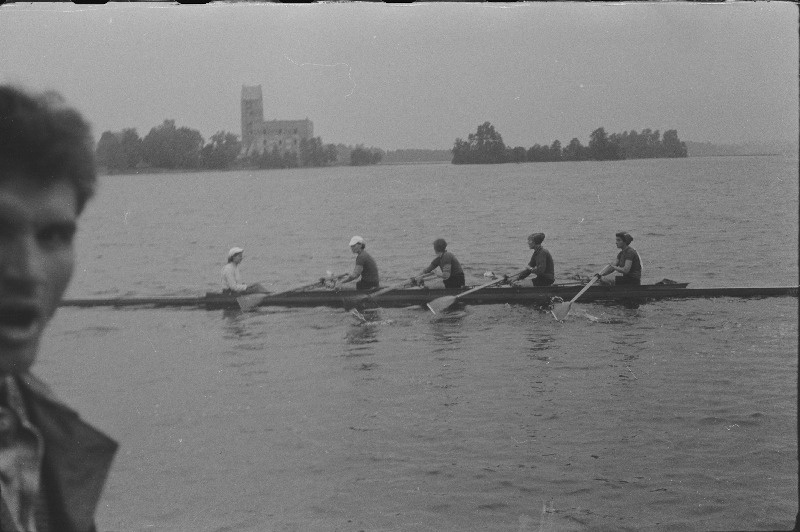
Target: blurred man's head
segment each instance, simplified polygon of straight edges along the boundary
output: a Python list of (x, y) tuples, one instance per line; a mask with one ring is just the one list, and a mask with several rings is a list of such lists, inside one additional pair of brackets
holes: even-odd
[(94, 191), (96, 177), (90, 128), (78, 112), (68, 108), (57, 94), (30, 95), (18, 89), (0, 85), (0, 374), (15, 373), (27, 370), (35, 360), (40, 338), (48, 321), (55, 311), (71, 278), (74, 265), (74, 237), (78, 217)]

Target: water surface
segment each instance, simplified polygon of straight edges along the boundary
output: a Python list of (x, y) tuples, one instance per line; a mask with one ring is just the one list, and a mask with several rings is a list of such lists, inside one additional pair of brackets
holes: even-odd
[[(363, 324), (341, 309), (266, 309), (253, 313), (195, 310), (61, 308), (47, 335), (38, 372), (87, 419), (120, 440), (122, 446), (100, 505), (99, 528), (107, 531), (339, 530), (767, 530), (792, 528), (797, 510), (797, 299), (716, 299), (652, 302), (636, 308), (578, 302), (564, 324), (538, 309), (505, 305), (466, 306), (437, 319), (424, 309), (383, 309), (374, 323)], [(410, 277), (432, 260), (431, 241), (443, 236), (464, 266), (469, 284), (484, 282), (484, 271), (514, 272), (528, 261), (527, 234), (542, 231), (555, 258), (557, 282), (593, 273), (615, 257), (614, 232), (629, 230), (644, 261), (646, 282), (669, 278), (699, 287), (797, 285), (798, 161), (774, 157), (724, 158), (464, 167), (436, 165), (107, 177), (83, 220), (78, 244), (79, 264), (69, 296), (197, 295), (217, 288), (226, 250), (235, 244), (245, 248), (244, 277), (281, 289), (352, 269), (348, 238), (359, 233), (378, 262), (384, 284)]]

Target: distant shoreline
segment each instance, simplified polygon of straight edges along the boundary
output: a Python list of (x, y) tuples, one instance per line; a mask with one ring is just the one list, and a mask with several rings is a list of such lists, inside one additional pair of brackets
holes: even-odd
[[(161, 174), (174, 174), (197, 173), (220, 172), (255, 171), (278, 170), (278, 169), (240, 168), (216, 169), (177, 169), (155, 168), (142, 168), (127, 172), (108, 172), (100, 171), (97, 175), (106, 176), (119, 176), (138, 175)], [(755, 153), (751, 154), (717, 154), (689, 155), (685, 158), (733, 157), (764, 157), (787, 156), (782, 153)], [(453, 164), (449, 161), (445, 161), (437, 160), (435, 161), (404, 161), (382, 162), (374, 166), (422, 165), (429, 164), (441, 165), (446, 164)], [(334, 165), (327, 168), (346, 167), (350, 167), (355, 168), (359, 166), (343, 165)], [(524, 163), (514, 163), (517, 164), (537, 164), (530, 162)], [(284, 170), (301, 169), (299, 168), (288, 168)], [(640, 159), (625, 159), (628, 160), (642, 160)], [(576, 161), (579, 162), (590, 162), (588, 161)]]
[(716, 157), (743, 157), (766, 156), (786, 156), (782, 153), (754, 153), (752, 154), (708, 154), (694, 155), (689, 155), (688, 158), (693, 158)]

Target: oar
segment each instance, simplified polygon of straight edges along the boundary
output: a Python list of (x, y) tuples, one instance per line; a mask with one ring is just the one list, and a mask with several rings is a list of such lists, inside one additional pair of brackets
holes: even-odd
[[(345, 306), (354, 307), (362, 304), (367, 300), (374, 300), (386, 293), (395, 290), (408, 287), (413, 283), (406, 280), (406, 282), (386, 287), (372, 293), (360, 294), (353, 298), (349, 298), (349, 305)], [(416, 282), (435, 275), (432, 271), (413, 278)]]
[(274, 297), (292, 292), (300, 291), (320, 286), (327, 280), (324, 277), (317, 281), (317, 282), (292, 288), (281, 292), (266, 294), (262, 293), (252, 294), (247, 294), (236, 298), (241, 310), (246, 312), (256, 307), (268, 298)]
[(435, 314), (441, 312), (451, 306), (460, 298), (477, 291), (493, 285), (499, 284), (512, 278), (517, 277), (527, 270), (524, 270), (509, 277), (503, 276), (455, 296), (443, 296), (432, 301), (427, 304), (428, 308)]
[(551, 311), (553, 315), (557, 320), (562, 321), (565, 319), (569, 312), (573, 303), (597, 281), (603, 276), (613, 272), (613, 266), (608, 265), (599, 273), (595, 274), (583, 289), (582, 289), (568, 302), (555, 305)]

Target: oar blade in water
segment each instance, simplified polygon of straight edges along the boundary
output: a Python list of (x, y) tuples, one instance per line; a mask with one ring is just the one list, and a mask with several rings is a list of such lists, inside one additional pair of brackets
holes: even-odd
[(342, 295), (341, 300), (344, 309), (351, 312), (354, 310), (358, 312), (362, 312), (368, 308), (376, 308), (378, 305), (373, 298), (366, 294), (358, 294), (356, 295)]
[(571, 302), (565, 302), (554, 305), (551, 311), (554, 317), (559, 321), (563, 321), (567, 316), (570, 311), (571, 307)]
[(238, 304), (241, 310), (246, 312), (251, 310), (255, 308), (267, 298), (268, 294), (258, 293), (260, 294), (251, 294), (240, 296), (236, 298)]
[(439, 298), (435, 299), (427, 304), (428, 308), (435, 314), (440, 313), (450, 307), (458, 298), (454, 296), (444, 296)]

